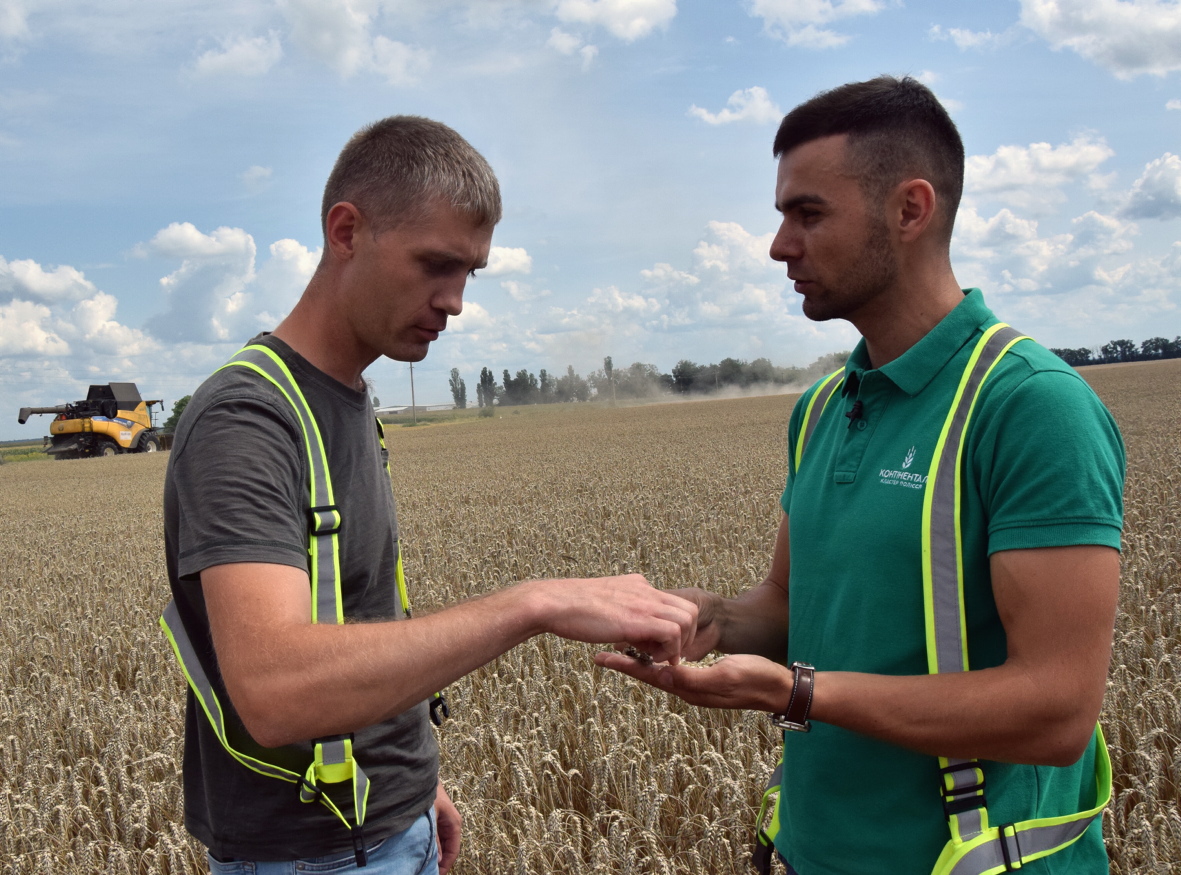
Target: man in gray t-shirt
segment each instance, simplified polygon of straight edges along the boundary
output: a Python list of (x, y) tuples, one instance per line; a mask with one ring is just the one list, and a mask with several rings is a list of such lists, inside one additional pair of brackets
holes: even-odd
[[(426, 702), (434, 692), (535, 634), (547, 632), (596, 643), (631, 641), (660, 660), (676, 661), (694, 633), (696, 606), (652, 587), (639, 575), (583, 580), (529, 581), (421, 618), (405, 618), (396, 590), (397, 524), (390, 484), (361, 372), (379, 356), (418, 362), (461, 305), (466, 276), (485, 265), (501, 210), (497, 180), (483, 158), (453, 130), (424, 118), (392, 117), (365, 128), (349, 141), (332, 171), (323, 198), (324, 256), (297, 305), (272, 333), (255, 339), (289, 369), (319, 426), (341, 516), (339, 581), (345, 618), (346, 624), (313, 624), (308, 565), (308, 455), (296, 410), (275, 386), (246, 367), (221, 369), (196, 391), (178, 426), (165, 489), (165, 553), (178, 617), (222, 707), (228, 746), (258, 760), (301, 774), (312, 760), (312, 739), (353, 734), (356, 759), (371, 781), (363, 840), (371, 873), (447, 872), (459, 849), (459, 816), (437, 779), (437, 748), (428, 724)], [(186, 827), (209, 848), (212, 871), (267, 871), (266, 862), (353, 860), (355, 836), (320, 805), (301, 804), (293, 785), (259, 773), (230, 756), (191, 692), (187, 710), (184, 772)], [(327, 790), (339, 808), (352, 813), (348, 782)]]

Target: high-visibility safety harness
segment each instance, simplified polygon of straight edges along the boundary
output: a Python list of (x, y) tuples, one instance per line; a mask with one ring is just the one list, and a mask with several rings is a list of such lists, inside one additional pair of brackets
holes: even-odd
[[(363, 832), (370, 782), (354, 757), (352, 735), (340, 735), (313, 740), (313, 761), (302, 774), (264, 761), (234, 749), (228, 741), (223, 708), (205, 672), (181, 620), (175, 601), (169, 602), (159, 622), (170, 643), (190, 688), (223, 747), (236, 761), (262, 775), (298, 785), (298, 796), (303, 803), (321, 802), (351, 833), (357, 867), (368, 864)], [(273, 384), (290, 403), (300, 423), (309, 466), (308, 563), (311, 592), (311, 622), (344, 624), (338, 535), (343, 522), (339, 508), (335, 502), (327, 455), (316, 419), (290, 370), (277, 354), (263, 345), (255, 344), (241, 349), (222, 369), (237, 366), (252, 370)], [(354, 820), (353, 824), (320, 785), (347, 782), (351, 782)], [(408, 619), (411, 615), (399, 543), (395, 574), (401, 610)], [(429, 713), (436, 726), (450, 714), (443, 693), (433, 694)], [(379, 420), (376, 424), (381, 448), (385, 450), (384, 433)]]
[[(922, 517), (922, 563), (928, 673), (968, 671), (967, 629), (964, 603), (961, 522), (961, 484), (965, 438), (980, 390), (1000, 358), (1017, 343), (1028, 338), (1002, 322), (986, 328), (969, 357), (940, 434), (926, 481)], [(1094, 820), (1100, 817), (1111, 798), (1111, 764), (1101, 727), (1096, 725), (1096, 805), (1079, 813), (990, 826), (986, 805), (984, 768), (979, 760), (939, 757), (940, 792), (951, 836), (933, 867), (931, 875), (989, 875), (1021, 869), (1025, 864), (1058, 851), (1078, 840)], [(763, 795), (752, 862), (763, 875), (768, 874), (779, 824), (777, 797), (782, 779), (782, 755)], [(826, 406), (843, 381), (843, 369), (823, 378), (806, 406), (793, 455), (797, 472), (805, 449)]]

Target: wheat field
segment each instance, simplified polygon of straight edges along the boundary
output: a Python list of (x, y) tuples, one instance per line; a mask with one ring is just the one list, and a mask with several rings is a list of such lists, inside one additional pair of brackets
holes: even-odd
[[(203, 852), (180, 827), (179, 772), (183, 684), (154, 622), (167, 597), (159, 508), (166, 455), (0, 466), (1, 531), (6, 546), (0, 558), (0, 871), (17, 875), (203, 873)], [(412, 599), (420, 612), (524, 578), (641, 571), (659, 586), (701, 586), (729, 593), (759, 582), (766, 570), (785, 469), (785, 426), (794, 396), (627, 408), (508, 408), (497, 417), (435, 427), (388, 430)], [(457, 875), (520, 873), (745, 873), (753, 816), (762, 784), (776, 756), (776, 740), (762, 714), (702, 711), (590, 665), (594, 648), (545, 637), (529, 642), (450, 687), (454, 716), (440, 731), (444, 780), (465, 817), (465, 841)], [(1181, 872), (1181, 569), (1181, 403), (1173, 389), (1181, 377), (1181, 361), (1083, 371), (1118, 418), (1128, 445), (1127, 519), (1120, 614), (1103, 721), (1112, 750), (1117, 787), (1106, 825), (1113, 874)]]

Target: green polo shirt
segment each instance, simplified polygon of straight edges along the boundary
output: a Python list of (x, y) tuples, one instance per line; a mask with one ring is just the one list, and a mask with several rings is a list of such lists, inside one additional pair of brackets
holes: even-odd
[[(961, 303), (909, 351), (879, 369), (871, 368), (863, 340), (849, 357), (844, 384), (830, 401), (796, 471), (793, 458), (781, 505), (790, 518), (790, 625), (787, 657), (830, 670), (896, 675), (927, 674), (920, 547), (923, 488), (940, 431), (973, 346), (984, 329), (997, 322), (978, 290), (969, 290)], [(1023, 340), (1002, 358), (981, 390), (964, 448), (962, 511), (964, 580), (970, 668), (998, 666), (1006, 659), (1005, 635), (991, 594), (989, 555), (1000, 550), (1091, 544), (1120, 548), (1124, 447), (1114, 420), (1087, 384), (1057, 357), (1033, 341)], [(941, 808), (937, 760), (826, 724), (814, 724), (811, 734), (787, 734), (777, 849), (800, 875), (928, 875), (950, 833)], [(984, 762), (991, 824), (1073, 813), (1094, 806), (1094, 741), (1076, 765), (1062, 768)], [(1097, 821), (1074, 846), (1022, 868), (1029, 875), (1107, 873), (1107, 859)], [(789, 446), (794, 448), (804, 409), (815, 387), (801, 398), (791, 417)], [(845, 417), (859, 399), (861, 418)]]

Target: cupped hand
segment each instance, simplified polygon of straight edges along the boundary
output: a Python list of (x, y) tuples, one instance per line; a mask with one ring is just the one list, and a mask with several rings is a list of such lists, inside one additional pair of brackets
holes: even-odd
[(597, 665), (616, 670), (673, 694), (691, 704), (704, 707), (782, 712), (791, 696), (792, 676), (785, 666), (762, 657), (748, 654), (729, 655), (709, 666), (647, 664), (618, 652), (600, 652), (594, 657)]

